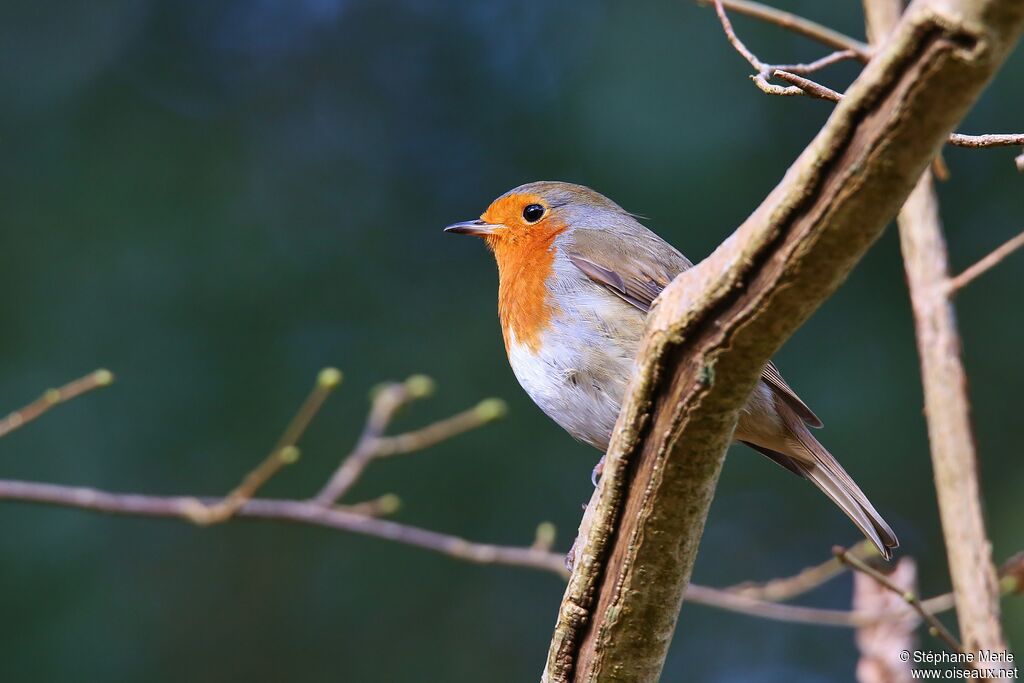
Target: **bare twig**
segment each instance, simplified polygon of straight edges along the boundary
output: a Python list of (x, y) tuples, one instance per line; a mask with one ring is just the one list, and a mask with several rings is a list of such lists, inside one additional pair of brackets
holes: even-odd
[(796, 74), (780, 69), (776, 69), (773, 74), (777, 78), (784, 80), (792, 84), (801, 90), (801, 93), (815, 98), (837, 103), (843, 97), (839, 93), (816, 82)]
[(759, 73), (767, 70), (768, 65), (760, 60), (739, 38), (735, 32), (723, 4), (723, 0), (712, 0), (717, 15), (727, 39), (736, 51)]
[[(191, 496), (159, 496), (109, 492), (90, 488), (0, 479), (0, 500), (41, 503), (119, 515), (174, 518), (200, 525), (237, 518), (273, 519), (322, 526), (397, 542), (443, 554), (459, 560), (482, 564), (500, 564), (546, 571), (563, 577), (567, 576), (562, 555), (552, 551), (556, 529), (549, 521), (538, 525), (532, 546), (520, 547), (471, 542), (460, 537), (375, 518), (396, 512), (401, 500), (393, 493), (352, 505), (325, 505), (316, 501), (265, 499), (251, 497), (282, 465), (281, 455), (294, 448), (330, 392), (340, 384), (341, 373), (329, 368), (319, 373), (318, 382), (277, 443), (271, 456), (251, 473), (228, 498), (198, 498)], [(900, 616), (883, 612), (831, 610), (780, 604), (770, 601), (788, 599), (812, 589), (837, 574), (843, 565), (834, 558), (793, 577), (723, 589), (691, 585), (686, 597), (696, 603), (768, 619), (829, 626), (862, 627)], [(423, 428), (393, 437), (378, 437), (378, 458), (428, 447), (499, 417), (504, 411), (504, 403), (489, 398), (474, 408)], [(401, 385), (387, 385), (375, 397), (365, 433), (380, 434), (401, 404), (430, 392), (431, 382), (417, 375)], [(948, 594), (929, 600), (931, 611), (942, 611), (953, 606)], [(65, 398), (82, 393), (84, 384), (72, 383), (73, 389), (61, 395)], [(865, 541), (850, 552), (875, 553)], [(1019, 572), (1018, 563), (1010, 562), (1006, 572)], [(1007, 593), (1017, 589), (1016, 581), (1007, 582)]]
[[(772, 65), (762, 61), (739, 39), (726, 12), (723, 0), (712, 0), (718, 17), (728, 41), (734, 48), (758, 72), (750, 77), (757, 87), (767, 94), (782, 96), (797, 96), (804, 95), (836, 102), (841, 98), (839, 94), (800, 75), (806, 75), (841, 61), (856, 57), (856, 51), (849, 49), (838, 51), (808, 64), (780, 65)], [(775, 85), (769, 82), (774, 76), (794, 84), (787, 87)]]
[[(815, 589), (846, 571), (846, 566), (837, 558), (833, 556), (824, 562), (807, 568), (792, 576), (761, 582), (746, 582), (729, 587), (727, 590), (735, 594), (764, 601), (777, 602), (786, 601)], [(877, 551), (870, 541), (864, 540), (853, 546), (849, 552), (860, 557), (868, 557), (877, 556)]]
[[(859, 628), (893, 620), (903, 620), (907, 610), (877, 610), (855, 609), (851, 611), (808, 607), (777, 602), (770, 598), (764, 599), (731, 588), (719, 589), (690, 583), (686, 592), (686, 600), (714, 608), (741, 613), (769, 620), (823, 626)], [(922, 601), (922, 607), (935, 615), (950, 610), (954, 607), (953, 593), (944, 593)], [(1013, 593), (1011, 586), (1016, 585), (1016, 581), (1008, 580), (1004, 594)]]
[(809, 63), (802, 63), (782, 65), (774, 65), (776, 71), (786, 71), (792, 74), (798, 74), (805, 75), (818, 71), (834, 64), (853, 59), (856, 59), (856, 53), (851, 50), (839, 50)]
[(411, 401), (428, 396), (433, 390), (433, 382), (424, 376), (414, 376), (402, 383), (390, 383), (382, 386), (376, 391), (368, 417), (361, 435), (355, 447), (343, 460), (328, 482), (313, 499), (321, 505), (331, 505), (341, 498), (359, 478), (365, 469), (376, 456), (376, 444), (397, 412)]
[(342, 375), (336, 368), (326, 368), (320, 372), (314, 387), (285, 430), (270, 454), (255, 468), (244, 477), (238, 486), (222, 499), (212, 504), (193, 499), (188, 514), (193, 522), (202, 525), (221, 523), (233, 516), (268, 481), (282, 468), (297, 461), (299, 454), (297, 443), (331, 392), (341, 383)]
[[(311, 501), (253, 498), (245, 501), (232, 519), (267, 519), (319, 526), (394, 542), (442, 554), (457, 560), (478, 564), (495, 564), (544, 571), (566, 578), (563, 554), (549, 550), (555, 531), (550, 523), (540, 524), (533, 546), (522, 547), (473, 542), (460, 537), (374, 517), (394, 512), (398, 504), (397, 496), (388, 494), (375, 500), (350, 506), (324, 506)], [(46, 504), (117, 515), (169, 518), (195, 523), (194, 509), (198, 499), (190, 496), (160, 496), (110, 492), (92, 488), (0, 479), (0, 500)], [(856, 628), (903, 616), (901, 612), (856, 611), (835, 610), (780, 604), (727, 588), (715, 588), (691, 584), (686, 592), (689, 601), (707, 606), (772, 620), (818, 625)], [(923, 602), (923, 606), (933, 612), (941, 612), (953, 607), (948, 595), (941, 595)], [(203, 498), (197, 502), (212, 507), (221, 501), (217, 498)]]
[(956, 133), (950, 135), (948, 142), (955, 146), (970, 148), (981, 148), (1011, 146), (1019, 146), (1024, 145), (1024, 134), (991, 134), (971, 135)]
[(346, 456), (324, 487), (314, 496), (313, 501), (321, 505), (332, 505), (347, 493), (369, 465), (377, 459), (424, 449), (460, 434), (482, 426), (503, 416), (506, 410), (504, 402), (499, 399), (486, 399), (473, 408), (420, 429), (395, 436), (384, 436), (384, 432), (396, 413), (411, 401), (428, 396), (433, 390), (433, 382), (428, 378), (417, 374), (404, 382), (385, 385), (376, 392), (366, 425), (354, 449)]
[(947, 292), (948, 260), (936, 198), (926, 173), (901, 210), (898, 219), (901, 246), (914, 317), (924, 393), (925, 410), (936, 491), (962, 639), (970, 650), (1004, 651), (1006, 647), (999, 621), (999, 596), (991, 547), (985, 528), (977, 454), (971, 421), (966, 373), (961, 357), (961, 345), (954, 312)]
[(9, 414), (0, 421), (0, 437), (5, 436), (39, 417), (57, 405), (74, 399), (90, 391), (110, 385), (114, 380), (114, 376), (109, 370), (99, 369), (57, 388), (48, 389), (35, 401)]
[[(714, 7), (728, 41), (734, 48), (757, 71), (749, 77), (761, 91), (774, 96), (805, 96), (837, 103), (843, 98), (842, 94), (807, 78), (809, 74), (841, 61), (856, 59), (866, 63), (871, 57), (870, 47), (841, 35), (839, 40), (827, 39), (819, 30), (825, 28), (801, 17), (756, 3), (739, 0), (697, 0), (702, 4), (709, 4)], [(736, 11), (811, 37), (838, 50), (808, 64), (774, 65), (763, 61), (738, 38), (725, 9)], [(948, 144), (971, 148), (984, 148), (1008, 146), (1024, 146), (1024, 134), (993, 134), (971, 135), (954, 133), (949, 135)], [(940, 181), (949, 177), (944, 161), (937, 157), (936, 171)], [(1018, 169), (1024, 173), (1024, 153), (1014, 159)], [(790, 86), (778, 86), (769, 81), (774, 78), (786, 81)], [(815, 28), (810, 33), (804, 30), (808, 24)]]
[[(936, 492), (961, 637), (970, 650), (1006, 651), (1006, 644), (999, 619), (999, 591), (990, 543), (985, 527), (977, 458), (958, 329), (946, 287), (949, 275), (948, 258), (936, 192), (929, 172), (924, 172), (897, 215), (901, 248), (913, 311), (925, 401), (925, 412)], [(901, 0), (866, 0), (869, 20), (878, 20), (871, 32), (881, 37), (899, 30), (899, 16), (903, 6)], [(960, 645), (947, 632), (939, 628), (940, 638)]]
[(955, 277), (949, 279), (947, 286), (947, 293), (952, 294), (961, 289), (997, 265), (1016, 250), (1024, 246), (1024, 232), (1009, 240)]
[[(798, 15), (759, 3), (746, 0), (721, 0), (726, 9), (778, 26), (811, 39), (836, 50), (851, 50), (858, 60), (865, 63), (870, 59), (871, 50), (865, 43)], [(697, 0), (700, 5), (713, 5), (715, 0)]]
[(924, 608), (921, 601), (913, 591), (906, 590), (892, 581), (889, 577), (867, 564), (853, 554), (847, 552), (845, 548), (838, 546), (833, 549), (836, 557), (846, 565), (873, 578), (878, 583), (902, 598), (929, 626), (930, 633), (943, 641), (954, 651), (959, 653), (963, 653), (963, 646), (933, 614)]
[[(401, 543), (447, 555), (465, 561), (482, 564), (500, 564), (538, 569), (565, 576), (562, 556), (555, 553), (524, 548), (471, 542), (455, 536), (375, 518), (338, 506), (325, 506), (309, 501), (254, 498), (246, 501), (236, 512), (235, 517), (281, 520), (331, 528)], [(175, 518), (194, 523), (193, 510), (197, 499), (187, 496), (158, 496), (114, 493), (88, 488), (19, 481), (3, 480), (0, 484), (0, 499), (50, 504), (120, 515)], [(201, 504), (212, 506), (220, 502), (218, 498), (198, 499)]]
[[(396, 513), (402, 501), (394, 493), (351, 505), (326, 505), (313, 501), (253, 498), (254, 493), (282, 466), (281, 454), (294, 448), (330, 392), (340, 384), (341, 373), (329, 367), (320, 373), (316, 385), (278, 441), (271, 456), (245, 478), (242, 485), (226, 498), (197, 498), (193, 496), (160, 496), (110, 492), (90, 488), (0, 479), (0, 500), (48, 504), (118, 515), (174, 518), (200, 525), (237, 518), (272, 519), (317, 525), (397, 542), (478, 564), (500, 564), (546, 571), (566, 577), (563, 556), (551, 550), (555, 539), (555, 527), (547, 521), (538, 525), (533, 544), (527, 548), (472, 542), (455, 536), (375, 518)], [(884, 613), (852, 612), (776, 604), (768, 601), (792, 598), (830, 578), (841, 565), (834, 559), (787, 579), (779, 579), (763, 584), (721, 589), (691, 585), (687, 596), (692, 602), (769, 619), (832, 626), (860, 627), (897, 616)], [(423, 428), (392, 437), (378, 436), (376, 458), (423, 449), (495, 419), (504, 414), (504, 402), (489, 398), (471, 409)], [(376, 393), (365, 433), (380, 434), (401, 404), (429, 393), (433, 383), (421, 376), (414, 376), (402, 384), (389, 384)], [(68, 384), (61, 393), (64, 401), (89, 389), (84, 378)], [(951, 608), (948, 596), (937, 596), (934, 611)], [(875, 552), (868, 543), (861, 543), (850, 552)], [(91, 381), (103, 385), (105, 378), (94, 373)], [(1007, 593), (1018, 587), (1014, 581), (1007, 584)], [(1008, 572), (1018, 565), (1007, 563)]]
[(422, 450), (447, 440), (462, 433), (476, 429), (490, 422), (503, 417), (507, 410), (505, 403), (501, 399), (490, 398), (467, 410), (419, 429), (393, 436), (380, 437), (376, 441), (374, 458), (383, 458)]

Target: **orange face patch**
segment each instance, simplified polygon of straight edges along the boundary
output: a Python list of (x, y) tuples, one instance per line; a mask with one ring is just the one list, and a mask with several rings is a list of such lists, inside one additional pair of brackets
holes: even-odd
[(540, 336), (550, 323), (555, 307), (547, 290), (546, 281), (552, 273), (556, 249), (553, 240), (567, 228), (547, 215), (534, 223), (528, 223), (522, 216), (524, 208), (532, 204), (546, 205), (538, 195), (514, 194), (498, 198), (481, 217), (487, 223), (504, 226), (495, 233), (485, 238), (495, 255), (499, 272), (499, 314), (506, 350), (509, 349), (511, 334), (518, 344), (525, 344), (534, 354), (540, 349)]

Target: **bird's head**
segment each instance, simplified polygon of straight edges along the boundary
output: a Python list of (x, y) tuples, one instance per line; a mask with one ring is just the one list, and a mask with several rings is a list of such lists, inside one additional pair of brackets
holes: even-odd
[(549, 289), (560, 239), (568, 238), (577, 227), (584, 226), (588, 229), (615, 229), (629, 215), (608, 199), (584, 186), (566, 183), (545, 181), (526, 184), (509, 191), (493, 201), (479, 219), (456, 223), (445, 228), (445, 232), (482, 237), (494, 253), (499, 273), (499, 315), (507, 350), (513, 342), (523, 344), (534, 353), (539, 349), (541, 332), (550, 324), (553, 312), (559, 306), (555, 296)]
[(551, 181), (541, 181), (523, 185), (507, 192), (493, 201), (479, 219), (455, 223), (445, 228), (445, 232), (482, 237), (499, 259), (506, 253), (550, 247), (551, 241), (558, 235), (580, 225), (586, 225), (588, 229), (611, 229), (628, 214), (619, 206), (602, 195), (582, 185)]

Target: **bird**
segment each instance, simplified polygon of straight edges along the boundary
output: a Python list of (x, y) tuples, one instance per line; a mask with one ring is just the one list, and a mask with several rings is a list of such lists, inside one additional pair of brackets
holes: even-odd
[[(610, 199), (583, 185), (552, 181), (524, 183), (496, 198), (478, 219), (455, 223), (444, 228), (444, 232), (481, 237), (494, 256), (498, 270), (498, 316), (509, 363), (520, 385), (545, 414), (576, 439), (606, 452), (631, 377), (648, 313), (661, 291), (680, 273), (693, 265), (685, 256)], [(843, 511), (888, 561), (899, 544), (893, 531), (852, 478), (810, 431), (823, 423), (785, 381), (774, 363), (769, 362), (740, 416), (732, 439), (747, 445), (793, 473), (812, 482)]]

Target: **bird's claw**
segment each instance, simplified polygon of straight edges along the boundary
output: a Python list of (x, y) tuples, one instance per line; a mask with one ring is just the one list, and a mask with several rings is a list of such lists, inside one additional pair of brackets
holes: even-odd
[(605, 458), (603, 455), (601, 458), (592, 470), (591, 481), (594, 487), (596, 488), (599, 480), (603, 472)]

